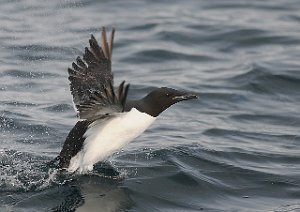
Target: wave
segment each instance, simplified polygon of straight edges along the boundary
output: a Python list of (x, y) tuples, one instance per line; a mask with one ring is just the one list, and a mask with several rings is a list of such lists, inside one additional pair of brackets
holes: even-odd
[[(241, 149), (223, 150), (217, 150), (205, 148), (205, 145), (189, 145), (157, 150), (140, 150), (133, 153), (123, 152), (116, 157), (115, 165), (122, 169), (130, 170), (128, 180), (125, 184), (132, 194), (133, 199), (140, 197), (151, 202), (156, 201), (155, 205), (141, 204), (140, 208), (147, 208), (147, 210), (154, 210), (157, 208), (171, 208), (175, 206), (183, 210), (190, 211), (204, 209), (209, 210), (213, 207), (213, 211), (225, 209), (225, 211), (229, 210), (226, 205), (227, 199), (236, 199), (245, 200), (249, 198), (253, 201), (266, 198), (279, 198), (283, 192), (287, 198), (292, 198), (296, 194), (293, 188), (298, 187), (297, 172), (287, 174), (284, 170), (285, 160), (288, 165), (293, 159), (295, 167), (300, 158), (296, 156), (292, 157), (274, 154), (263, 154), (250, 151), (246, 152)], [(260, 188), (264, 190), (259, 193), (255, 192)], [(134, 160), (132, 167), (127, 164)], [(282, 164), (283, 168), (279, 169), (278, 164)], [(217, 207), (214, 202), (219, 202)], [(163, 188), (168, 187), (167, 192)], [(188, 202), (186, 196), (190, 196)], [(238, 207), (236, 203), (234, 207)], [(270, 192), (273, 193), (270, 197)]]
[(214, 60), (216, 59), (210, 56), (191, 54), (178, 52), (169, 50), (155, 49), (153, 50), (145, 50), (137, 52), (121, 60), (121, 61), (125, 62), (133, 62), (136, 64), (142, 63), (146, 63), (161, 62), (178, 60), (185, 61), (197, 61), (195, 62), (204, 61), (209, 61)]
[(239, 88), (246, 90), (250, 90), (256, 93), (260, 93), (273, 94), (279, 93), (296, 94), (296, 91), (300, 89), (300, 78), (296, 72), (288, 71), (287, 70), (277, 71), (272, 70), (272, 67), (267, 66), (263, 64), (254, 63), (249, 70), (245, 73), (240, 74), (228, 79), (228, 83), (232, 83)]
[(59, 76), (58, 75), (51, 73), (47, 72), (49, 73), (33, 71), (18, 70), (14, 69), (15, 70), (7, 70), (3, 71), (0, 75), (2, 77), (8, 76), (16, 78), (24, 78), (39, 79), (55, 77)]
[(63, 113), (67, 111), (74, 111), (73, 105), (72, 107), (70, 104), (55, 104), (50, 106), (44, 107), (42, 109), (49, 112), (54, 112)]
[(77, 52), (78, 56), (81, 52), (77, 50), (72, 48), (63, 47), (51, 46), (44, 44), (36, 44), (24, 45), (18, 44), (20, 45), (9, 46), (5, 47), (10, 50), (13, 49), (13, 53), (15, 53), (10, 56), (6, 56), (8, 60), (14, 60), (18, 59), (22, 61), (32, 61), (30, 62), (39, 61), (63, 61), (69, 59), (75, 55)]

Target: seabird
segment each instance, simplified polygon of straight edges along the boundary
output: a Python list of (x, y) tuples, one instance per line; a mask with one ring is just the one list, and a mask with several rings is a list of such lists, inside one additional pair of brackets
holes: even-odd
[(127, 100), (127, 95), (129, 88), (129, 84), (125, 84), (125, 80), (115, 89), (113, 81), (113, 74), (111, 69), (113, 44), (115, 30), (113, 28), (108, 40), (104, 26), (102, 29), (101, 46), (92, 34), (89, 42), (90, 46), (85, 48), (83, 58), (77, 57), (76, 62), (72, 62), (72, 68), (68, 69), (71, 93), (73, 97), (74, 106), (80, 119), (69, 133), (65, 141), (62, 149), (56, 160), (60, 161), (58, 165), (61, 169), (65, 169), (69, 172), (85, 173), (92, 170), (95, 163), (104, 160), (145, 131), (161, 113), (175, 103), (185, 100), (197, 98), (196, 95), (166, 87), (159, 88), (152, 91), (143, 98), (138, 100)]

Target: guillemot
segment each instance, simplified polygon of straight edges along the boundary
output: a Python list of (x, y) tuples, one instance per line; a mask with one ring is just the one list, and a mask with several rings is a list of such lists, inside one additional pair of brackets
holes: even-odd
[(141, 134), (148, 128), (161, 113), (175, 103), (185, 100), (197, 98), (196, 95), (166, 87), (162, 87), (154, 90), (140, 100), (127, 100), (127, 94), (130, 86), (123, 81), (117, 88), (114, 88), (113, 78), (113, 74), (111, 69), (113, 44), (115, 30), (113, 28), (108, 41), (105, 28), (102, 27), (101, 47), (92, 34), (89, 43), (89, 49), (87, 46), (83, 55), (83, 59), (77, 56), (76, 63), (72, 62), (72, 68), (68, 69), (71, 93), (73, 97), (73, 101), (77, 114), (80, 119), (69, 133), (65, 141), (59, 156), (55, 159), (59, 160), (59, 167), (66, 170), (71, 173), (75, 172), (84, 173), (92, 170), (95, 163), (102, 161)]

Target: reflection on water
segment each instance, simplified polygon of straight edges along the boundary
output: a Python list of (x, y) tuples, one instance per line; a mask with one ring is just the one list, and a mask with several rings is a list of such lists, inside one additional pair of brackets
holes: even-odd
[(80, 212), (99, 211), (119, 211), (122, 209), (127, 209), (131, 207), (133, 203), (129, 196), (124, 189), (120, 187), (120, 183), (115, 181), (116, 180), (111, 181), (106, 179), (99, 180), (99, 177), (91, 176), (86, 176), (90, 179), (86, 179), (85, 182), (80, 182), (79, 186), (84, 203), (78, 207), (76, 211)]

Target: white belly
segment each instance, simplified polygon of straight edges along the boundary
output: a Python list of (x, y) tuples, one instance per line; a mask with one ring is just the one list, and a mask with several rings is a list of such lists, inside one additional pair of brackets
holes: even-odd
[(91, 124), (88, 129), (84, 135), (85, 139), (82, 150), (75, 155), (71, 160), (68, 170), (69, 172), (73, 172), (77, 170), (81, 173), (92, 170), (94, 164), (105, 159), (112, 154), (117, 151), (125, 145), (145, 131), (153, 122), (156, 118), (149, 115), (145, 113), (140, 112), (134, 108), (128, 112), (119, 114), (109, 120), (98, 120)]

